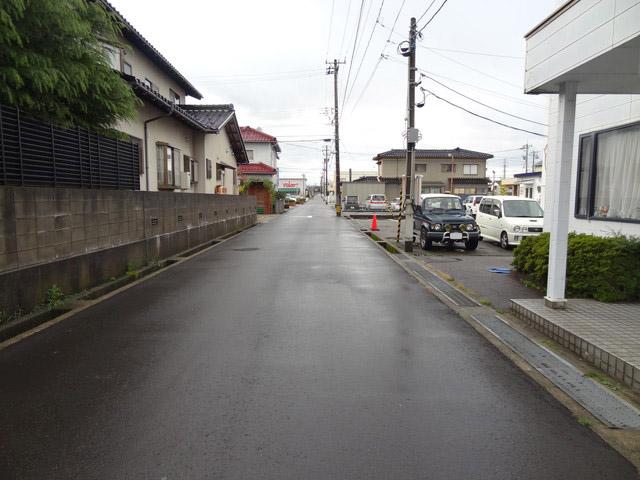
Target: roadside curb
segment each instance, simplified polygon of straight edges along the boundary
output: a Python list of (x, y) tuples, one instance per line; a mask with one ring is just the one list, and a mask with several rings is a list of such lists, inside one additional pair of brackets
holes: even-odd
[[(74, 316), (96, 305), (144, 282), (174, 267), (192, 259), (199, 255), (209, 251), (218, 246), (261, 224), (257, 223), (208, 241), (162, 260), (159, 269), (149, 265), (140, 270), (151, 270), (151, 272), (138, 279), (128, 281), (124, 277), (98, 285), (87, 291), (88, 295), (84, 297), (72, 295), (72, 302), (77, 303), (76, 307), (48, 310), (42, 310), (26, 315), (17, 321), (1, 326), (0, 333), (9, 332), (0, 343), (0, 351), (54, 325)], [(109, 285), (124, 283), (124, 285), (114, 288), (99, 296), (92, 298), (92, 292), (98, 292)], [(56, 311), (61, 314), (55, 315)]]
[(398, 248), (398, 253), (390, 253), (383, 246), (368, 235), (368, 229), (364, 229), (351, 218), (348, 222), (365, 237), (374, 243), (389, 257), (402, 268), (429, 292), (463, 319), (503, 355), (513, 363), (531, 379), (549, 393), (558, 401), (580, 422), (584, 422), (606, 443), (617, 451), (633, 464), (640, 473), (640, 430), (630, 429), (621, 430), (612, 428), (604, 423), (574, 398), (558, 386), (510, 346), (507, 342), (477, 319), (478, 316), (487, 315), (495, 316), (515, 332), (526, 337), (529, 341), (568, 364), (569, 362), (545, 347), (539, 344), (535, 338), (531, 338), (519, 328), (515, 328), (510, 321), (491, 308), (480, 304), (467, 293), (456, 286), (449, 284), (450, 288), (454, 289), (462, 296), (472, 302), (475, 306), (464, 306), (460, 305), (444, 292), (435, 287), (409, 266), (416, 263), (432, 274), (441, 278), (445, 275), (435, 268), (423, 264)]

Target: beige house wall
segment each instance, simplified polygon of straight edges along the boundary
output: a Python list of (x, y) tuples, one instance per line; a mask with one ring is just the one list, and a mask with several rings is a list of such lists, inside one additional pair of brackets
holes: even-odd
[(181, 99), (180, 103), (185, 103), (185, 91), (173, 78), (168, 75), (141, 51), (130, 43), (123, 39), (123, 42), (126, 46), (122, 54), (122, 60), (128, 62), (132, 67), (132, 75), (142, 80), (148, 78), (154, 86), (158, 88), (158, 92), (166, 98), (170, 98), (170, 89), (179, 94)]
[[(451, 159), (416, 159), (416, 175), (423, 175), (423, 183), (428, 182), (441, 182), (446, 185), (450, 182), (451, 176), (451, 172), (442, 172), (442, 165), (451, 165)], [(486, 160), (473, 159), (473, 160), (466, 159), (455, 160), (454, 184), (456, 179), (464, 179), (477, 178), (481, 184), (486, 177)], [(400, 159), (396, 158), (385, 158), (381, 160), (381, 173), (383, 177), (401, 177), (405, 174), (406, 162), (404, 158)], [(463, 175), (464, 165), (477, 165), (477, 175)], [(418, 165), (426, 165), (426, 171), (419, 171)]]

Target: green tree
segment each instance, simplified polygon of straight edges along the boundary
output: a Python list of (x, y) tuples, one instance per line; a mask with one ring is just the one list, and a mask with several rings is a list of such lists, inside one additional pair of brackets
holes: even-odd
[(127, 83), (110, 67), (104, 44), (120, 47), (119, 40), (120, 24), (114, 14), (107, 12), (100, 0), (1, 0), (0, 5), (0, 102), (21, 108), (37, 116), (64, 126), (75, 125), (102, 130), (109, 129), (117, 120), (133, 118), (139, 100)]

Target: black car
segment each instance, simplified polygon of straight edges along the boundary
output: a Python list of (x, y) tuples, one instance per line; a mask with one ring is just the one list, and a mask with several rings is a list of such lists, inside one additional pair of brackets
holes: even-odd
[(447, 194), (427, 194), (422, 196), (422, 204), (414, 208), (414, 237), (419, 240), (421, 247), (426, 250), (432, 249), (432, 243), (440, 243), (453, 247), (456, 242), (463, 242), (466, 250), (476, 250), (480, 237), (479, 229), (475, 221), (471, 216), (467, 215), (459, 197)]

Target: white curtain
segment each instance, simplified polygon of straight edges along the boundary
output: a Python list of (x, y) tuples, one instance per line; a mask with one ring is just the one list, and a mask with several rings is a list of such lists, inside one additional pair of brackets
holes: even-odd
[(640, 126), (636, 126), (602, 133), (597, 136), (597, 149), (596, 166), (597, 172), (594, 205), (594, 215), (602, 217), (640, 220)]

